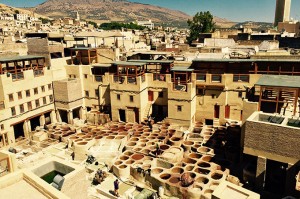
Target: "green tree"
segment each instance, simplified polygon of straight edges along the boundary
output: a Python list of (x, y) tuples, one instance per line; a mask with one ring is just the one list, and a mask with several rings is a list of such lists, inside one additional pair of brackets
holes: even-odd
[(194, 16), (192, 20), (189, 19), (187, 22), (190, 30), (190, 36), (187, 38), (190, 45), (192, 42), (192, 41), (196, 40), (199, 38), (199, 34), (202, 33), (209, 33), (214, 31), (215, 29), (215, 23), (213, 20), (213, 15), (208, 11), (204, 12), (197, 12), (195, 16)]

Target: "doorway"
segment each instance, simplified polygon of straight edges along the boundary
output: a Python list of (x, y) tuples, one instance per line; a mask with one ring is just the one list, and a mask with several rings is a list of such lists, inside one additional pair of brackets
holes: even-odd
[(19, 123), (13, 126), (15, 139), (19, 138), (20, 137), (25, 137), (24, 134), (24, 130), (23, 125), (24, 127), (24, 122), (20, 122), (22, 123)]
[(68, 123), (68, 118), (67, 111), (63, 110), (59, 110), (59, 114), (62, 122)]
[(227, 105), (225, 107), (225, 118), (228, 119), (230, 118), (230, 107), (231, 106)]
[(119, 109), (119, 117), (120, 121), (126, 122), (126, 111), (123, 109)]
[(153, 99), (153, 91), (148, 91), (148, 101), (151, 101), (152, 103)]
[(219, 105), (215, 105), (214, 108), (214, 118), (219, 118), (220, 112), (220, 106)]
[(139, 108), (134, 108), (135, 116), (135, 122), (139, 123)]
[(38, 117), (35, 117), (31, 119), (30, 118), (31, 130), (34, 131), (38, 125), (39, 127), (40, 125), (40, 116), (36, 116)]

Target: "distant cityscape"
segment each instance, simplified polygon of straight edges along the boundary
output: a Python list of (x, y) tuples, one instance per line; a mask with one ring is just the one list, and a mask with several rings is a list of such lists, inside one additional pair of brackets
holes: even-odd
[[(200, 11), (188, 19), (184, 13), (176, 18), (178, 12), (155, 7), (143, 10), (143, 17), (136, 15), (138, 8), (126, 1), (104, 1), (106, 6), (114, 5), (110, 10), (101, 10), (117, 19), (126, 18), (125, 5), (133, 6), (130, 20), (95, 20), (86, 18), (86, 14), (77, 10), (72, 11), (74, 17), (50, 17), (38, 14), (31, 10), (20, 9), (0, 4), (0, 198), (102, 199), (107, 198), (137, 199), (141, 198), (164, 199), (300, 199), (300, 36), (300, 22), (290, 17), (291, 0), (275, 0), (274, 23), (250, 22), (237, 23), (215, 17), (208, 11)], [(112, 10), (120, 8), (114, 3), (121, 3), (120, 13)], [(77, 0), (78, 6), (85, 3)], [(170, 16), (165, 16), (164, 12), (170, 12)]]

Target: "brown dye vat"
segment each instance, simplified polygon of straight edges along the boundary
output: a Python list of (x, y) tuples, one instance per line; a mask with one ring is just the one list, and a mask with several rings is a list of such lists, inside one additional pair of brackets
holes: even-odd
[(131, 165), (136, 161), (132, 160), (127, 160), (125, 163), (129, 165)]
[(207, 162), (199, 162), (197, 165), (200, 167), (205, 168), (209, 168), (211, 165)]
[(171, 176), (170, 174), (166, 173), (163, 174), (162, 173), (159, 177), (164, 180), (168, 180)]
[(209, 189), (208, 189), (204, 191), (204, 195), (209, 198), (212, 196), (213, 190)]
[(164, 145), (160, 145), (160, 149), (164, 151), (165, 150), (169, 149), (171, 147), (168, 145), (162, 144)]
[(165, 138), (165, 136), (158, 136), (157, 138), (160, 140), (164, 140)]
[(150, 160), (151, 162), (153, 159), (153, 158), (149, 156), (145, 156), (144, 159), (144, 161)]
[(151, 174), (159, 174), (163, 172), (163, 169), (161, 168), (155, 168), (151, 170)]
[(169, 129), (168, 132), (170, 135), (175, 135), (173, 134), (177, 131), (174, 129)]
[(94, 138), (97, 140), (102, 139), (104, 137), (99, 135)]
[(144, 133), (150, 132), (152, 131), (148, 128), (143, 130)]
[(88, 128), (87, 127), (83, 127), (81, 130), (82, 132), (86, 132), (87, 133), (88, 132)]
[(147, 170), (151, 168), (151, 165), (149, 164), (145, 164), (147, 165), (143, 165), (142, 168), (145, 170)]
[(119, 166), (120, 169), (124, 169), (127, 168), (127, 165), (123, 165), (125, 164)]
[(194, 166), (192, 165), (186, 165), (185, 168), (186, 171), (192, 171), (194, 168)]
[(131, 156), (132, 159), (138, 161), (136, 160), (140, 160), (145, 156), (141, 154), (135, 154)]
[(84, 139), (75, 139), (74, 142), (79, 142), (83, 140)]
[(193, 172), (184, 172), (186, 173), (192, 178), (194, 179), (196, 176), (197, 175)]
[(69, 139), (71, 140), (75, 140), (79, 138), (76, 136), (70, 136)]
[(194, 143), (195, 142), (189, 141), (184, 141), (183, 144), (188, 146), (192, 146)]
[(90, 138), (92, 137), (90, 136), (84, 135), (86, 136), (82, 136), (83, 139)]
[(196, 183), (200, 183), (207, 184), (209, 181), (209, 179), (203, 176), (198, 177), (195, 181)]
[(85, 141), (91, 141), (93, 139), (91, 138), (86, 138)]
[(189, 156), (190, 157), (188, 158), (199, 159), (203, 156), (200, 154), (194, 153), (190, 153)]
[(169, 180), (170, 183), (175, 184), (176, 184), (180, 182), (180, 178), (176, 177), (171, 177)]
[(180, 141), (182, 139), (178, 137), (171, 137), (171, 139), (169, 140), (176, 142)]
[(119, 165), (123, 163), (123, 161), (117, 161), (113, 164), (118, 165)]
[(201, 190), (202, 192), (203, 188), (201, 185), (194, 185), (194, 188), (197, 188)]
[(184, 158), (183, 161), (184, 163), (189, 164), (196, 164), (197, 161), (193, 159), (189, 158)]
[(124, 155), (129, 156), (133, 155), (134, 153), (130, 151), (126, 151), (125, 150)]
[(206, 162), (210, 162), (212, 158), (212, 156), (207, 155), (203, 155), (205, 156), (202, 156), (201, 160)]
[(216, 180), (220, 180), (223, 176), (223, 174), (222, 173), (218, 173), (216, 172), (212, 174), (211, 177), (212, 179)]
[(115, 136), (107, 136), (106, 139), (111, 140), (115, 138)]
[(82, 142), (78, 142), (77, 145), (85, 145), (89, 142), (83, 141)]
[(119, 158), (119, 159), (125, 161), (126, 159), (127, 161), (129, 157), (124, 155)]
[(151, 151), (147, 149), (143, 149), (141, 152), (145, 154), (149, 154), (150, 152)]
[(189, 136), (189, 138), (203, 138), (199, 135), (201, 134), (191, 133)]
[(138, 141), (139, 139), (135, 137), (132, 138), (131, 137), (129, 141)]
[(125, 138), (125, 136), (116, 136), (115, 139), (118, 140)]
[(207, 175), (210, 173), (210, 170), (200, 168), (196, 168), (194, 171), (197, 173)]
[(184, 171), (185, 170), (179, 167), (175, 167), (171, 169), (171, 172), (177, 174), (182, 174)]
[(147, 142), (146, 145), (149, 146), (155, 145), (155, 142)]
[(146, 145), (146, 143), (139, 143), (137, 144), (141, 147), (145, 147)]
[(210, 152), (211, 149), (207, 147), (201, 146), (203, 147), (200, 147), (196, 150), (200, 153), (206, 153)]
[(134, 150), (134, 151), (138, 151), (138, 152), (142, 150), (143, 149), (139, 147), (135, 147)]

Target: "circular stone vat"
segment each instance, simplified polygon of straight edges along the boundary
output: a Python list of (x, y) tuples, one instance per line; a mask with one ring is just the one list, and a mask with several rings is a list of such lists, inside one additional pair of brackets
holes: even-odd
[(124, 155), (119, 158), (119, 159), (125, 161), (126, 159), (127, 161), (129, 157)]
[(82, 142), (78, 142), (77, 145), (85, 145), (89, 142), (83, 141)]
[(190, 157), (188, 158), (199, 159), (203, 156), (200, 154), (194, 153), (190, 153), (189, 156)]
[(171, 139), (170, 140), (174, 142), (177, 142), (181, 140), (181, 138), (177, 137), (171, 137)]
[(171, 175), (167, 173), (164, 173), (159, 176), (159, 177), (164, 180), (168, 180), (171, 176)]
[(145, 154), (149, 154), (150, 152), (151, 151), (147, 149), (143, 149), (141, 152)]
[(189, 158), (184, 158), (183, 161), (184, 163), (189, 164), (196, 164), (197, 161), (193, 159)]
[(184, 171), (184, 169), (180, 167), (175, 167), (171, 169), (171, 172), (175, 174), (182, 174)]
[(137, 137), (133, 137), (132, 139), (131, 137), (129, 141), (135, 141), (135, 142), (139, 140)]
[(209, 168), (211, 165), (207, 162), (199, 162), (197, 165), (200, 167), (205, 168)]
[(194, 143), (195, 142), (189, 141), (184, 141), (183, 144), (188, 146), (192, 146)]
[(209, 179), (203, 176), (198, 177), (195, 181), (196, 183), (207, 184), (209, 181)]
[(215, 180), (219, 180), (223, 177), (223, 173), (218, 172), (214, 172), (213, 174), (212, 172), (211, 178)]
[(124, 155), (129, 156), (133, 155), (133, 152), (129, 151), (125, 151), (124, 154)]
[(125, 163), (125, 164), (130, 165), (134, 163), (136, 161), (132, 160), (127, 160)]
[(166, 150), (169, 149), (170, 146), (168, 145), (162, 144), (164, 145), (160, 145), (160, 149), (162, 150)]
[(206, 175), (210, 173), (210, 170), (200, 168), (196, 168), (194, 171), (197, 173)]
[(196, 176), (197, 175), (193, 172), (185, 172), (188, 173), (191, 178), (195, 178)]
[(151, 173), (154, 174), (159, 174), (163, 172), (163, 169), (161, 168), (155, 168), (151, 170)]
[(201, 146), (203, 147), (199, 147), (197, 150), (197, 152), (202, 153), (206, 153), (210, 152), (210, 149), (207, 147)]
[(136, 142), (129, 142), (128, 141), (127, 146), (135, 146), (136, 144)]
[(201, 160), (206, 162), (210, 162), (212, 158), (212, 156), (207, 155), (205, 156), (206, 155), (202, 156)]
[(125, 164), (119, 166), (120, 169), (124, 169), (127, 168), (127, 165), (123, 165)]
[(211, 198), (213, 191), (214, 190), (208, 189), (204, 191), (204, 195), (209, 198)]
[(115, 136), (108, 136), (105, 138), (111, 140), (115, 138)]
[(192, 171), (194, 168), (194, 166), (192, 165), (186, 165), (185, 168), (186, 171)]
[(171, 177), (169, 180), (170, 183), (175, 184), (179, 182), (180, 182), (180, 178), (176, 177)]
[(219, 182), (215, 182), (211, 183), (211, 184), (209, 188), (212, 190), (213, 190), (219, 186)]
[(194, 187), (195, 188), (197, 188), (201, 190), (202, 192), (203, 188), (201, 185), (199, 185), (195, 184)]
[(124, 161), (117, 161), (113, 164), (117, 165), (121, 165), (123, 162)]
[(132, 159), (136, 161), (139, 160), (140, 160), (145, 157), (143, 156), (145, 155), (139, 154), (135, 154), (131, 156)]

